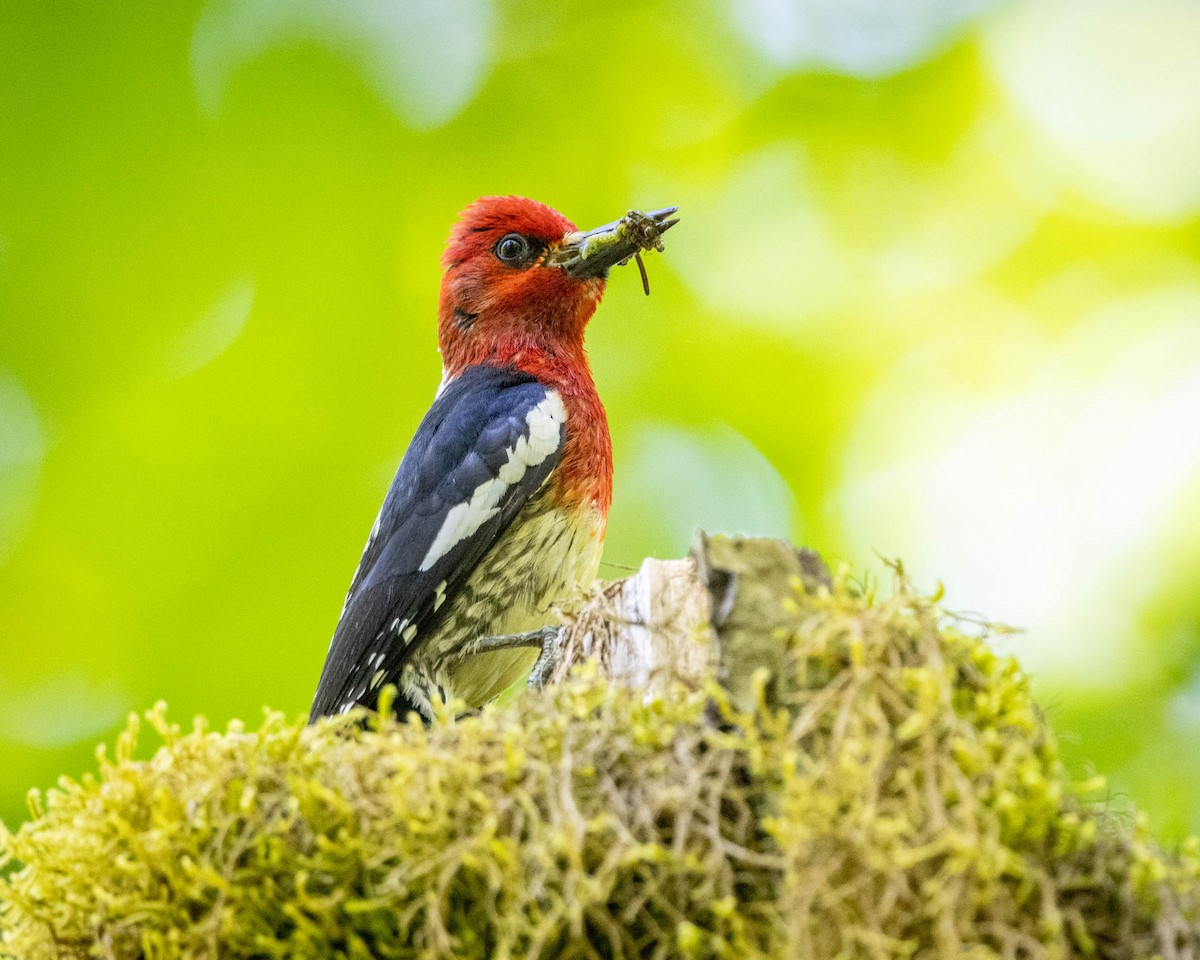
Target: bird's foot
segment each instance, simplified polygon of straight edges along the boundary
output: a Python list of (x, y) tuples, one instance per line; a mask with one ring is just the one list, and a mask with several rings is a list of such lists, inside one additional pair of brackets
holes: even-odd
[(561, 633), (560, 629), (554, 629), (552, 635), (547, 637), (542, 647), (541, 654), (531, 670), (527, 683), (530, 689), (541, 690), (546, 686), (559, 665), (561, 654), (561, 648), (560, 643)]
[(549, 626), (524, 633), (483, 637), (477, 641), (473, 653), (482, 653), (518, 649), (538, 649), (542, 652), (531, 672), (528, 683), (531, 688), (540, 689), (545, 685), (558, 662), (558, 642), (561, 628)]

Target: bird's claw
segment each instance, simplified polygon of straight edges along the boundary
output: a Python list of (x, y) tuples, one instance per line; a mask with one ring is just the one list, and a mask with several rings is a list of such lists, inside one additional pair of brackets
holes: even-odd
[(539, 649), (541, 653), (531, 672), (528, 683), (531, 688), (542, 689), (558, 662), (558, 644), (561, 628), (548, 626), (524, 633), (483, 637), (477, 640), (471, 653), (476, 654), (518, 649)]
[(561, 647), (559, 642), (561, 634), (560, 629), (553, 629), (553, 633), (542, 646), (541, 654), (531, 670), (527, 683), (529, 689), (540, 690), (547, 686), (551, 677), (555, 673), (561, 658)]

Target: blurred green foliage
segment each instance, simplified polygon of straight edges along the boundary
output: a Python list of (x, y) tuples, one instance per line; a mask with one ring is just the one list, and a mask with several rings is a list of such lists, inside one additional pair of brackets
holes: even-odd
[(654, 295), (644, 300), (635, 275), (616, 273), (588, 341), (613, 429), (618, 473), (605, 572), (615, 577), (646, 554), (680, 555), (694, 526), (790, 535), (862, 566), (878, 551), (904, 557), (919, 580), (945, 579), (950, 602), (1031, 627), (1011, 648), (1033, 670), (1073, 765), (1098, 768), (1169, 837), (1200, 828), (1200, 510), (1200, 65), (1200, 13), (1188, 0), (857, 3), (852, 17), (830, 5), (742, 0), (590, 6), (493, 1), (265, 0), (57, 5), (23, 0), (0, 10), (0, 818), (20, 820), (25, 789), (87, 766), (93, 745), (160, 696), (179, 714), (254, 717), (264, 703), (293, 714), (306, 710), (345, 588), (391, 474), (440, 377), (433, 324), (440, 246), (458, 209), (482, 193), (530, 194), (590, 227), (632, 208), (679, 204), (685, 220), (649, 264)]

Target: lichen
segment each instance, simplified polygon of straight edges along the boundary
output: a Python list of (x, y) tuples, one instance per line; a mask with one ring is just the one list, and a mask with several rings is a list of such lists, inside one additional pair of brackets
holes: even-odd
[(1021, 669), (904, 585), (887, 601), (858, 597), (840, 584), (789, 598), (780, 637), (787, 645), (786, 666), (756, 708), (738, 710), (722, 688), (675, 689), (650, 701), (585, 668), (564, 684), (434, 726), (351, 715), (309, 727), (271, 712), (257, 729), (213, 731), (201, 720), (184, 733), (158, 707), (147, 715), (161, 746), (139, 759), (135, 719), (96, 773), (33, 798), (33, 818), (0, 844), (19, 867), (0, 883), (4, 951), (19, 958), (100, 957), (602, 958), (1193, 957), (1200, 955), (1200, 850), (1194, 842), (1169, 855), (1155, 846), (1142, 821), (1121, 822), (1090, 801), (1097, 784), (1072, 784)]

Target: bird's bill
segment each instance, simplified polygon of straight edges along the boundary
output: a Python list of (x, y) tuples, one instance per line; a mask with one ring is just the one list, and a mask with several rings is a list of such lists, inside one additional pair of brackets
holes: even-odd
[(549, 254), (548, 263), (564, 270), (568, 275), (578, 279), (606, 276), (609, 268), (626, 263), (643, 250), (663, 250), (661, 235), (678, 222), (676, 206), (647, 213), (631, 210), (621, 219), (591, 230), (569, 234)]

